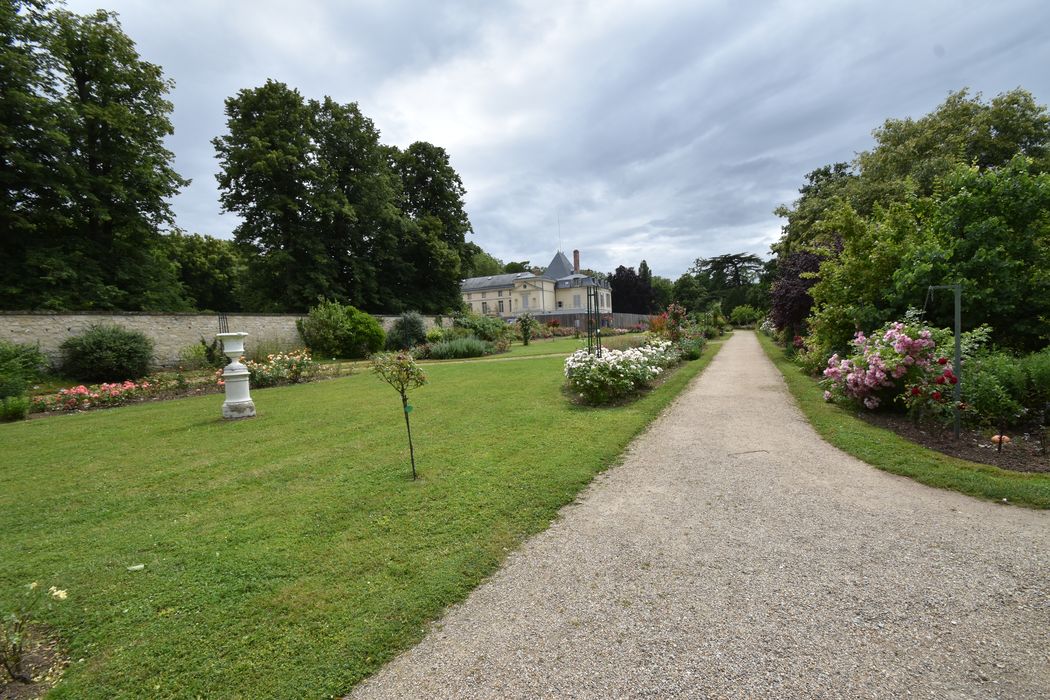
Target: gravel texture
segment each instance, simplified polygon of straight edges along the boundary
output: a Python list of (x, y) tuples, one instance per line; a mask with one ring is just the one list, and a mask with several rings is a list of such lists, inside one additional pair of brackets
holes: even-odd
[(877, 471), (821, 441), (795, 407), (781, 379), (751, 333), (737, 331), (701, 377), (628, 449), (623, 464), (602, 474), (554, 524), (509, 557), (504, 567), (437, 623), (423, 641), (354, 690), (354, 698), (1050, 698), (1050, 513), (984, 502)]

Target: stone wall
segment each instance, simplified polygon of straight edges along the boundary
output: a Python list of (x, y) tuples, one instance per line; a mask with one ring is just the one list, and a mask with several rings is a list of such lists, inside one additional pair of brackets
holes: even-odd
[[(103, 322), (114, 323), (129, 329), (143, 332), (155, 342), (155, 363), (160, 366), (174, 366), (178, 361), (180, 351), (187, 346), (198, 343), (202, 337), (212, 341), (219, 328), (219, 316), (213, 313), (174, 313), (162, 314), (129, 312), (101, 313), (0, 312), (0, 339), (23, 344), (36, 344), (54, 362), (60, 361), (60, 344), (68, 338), (83, 333), (91, 324)], [(247, 332), (246, 350), (263, 349), (269, 352), (303, 346), (294, 322), (302, 315), (232, 314), (227, 314), (229, 331), (234, 332)], [(397, 316), (377, 316), (384, 328), (389, 329)], [(428, 328), (434, 325), (435, 317), (424, 317)]]

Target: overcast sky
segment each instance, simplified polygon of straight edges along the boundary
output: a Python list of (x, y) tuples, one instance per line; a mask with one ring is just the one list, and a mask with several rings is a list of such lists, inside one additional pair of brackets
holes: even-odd
[(463, 180), (474, 241), (498, 258), (547, 264), (557, 249), (581, 249), (582, 266), (607, 271), (647, 259), (655, 274), (676, 278), (698, 258), (745, 250), (765, 255), (780, 231), (773, 209), (794, 199), (807, 171), (828, 163), (846, 160), (872, 145), (871, 131), (889, 117), (922, 116), (954, 90), (968, 87), (989, 97), (1021, 85), (1043, 105), (1050, 99), (1050, 3), (1042, 1), (949, 1), (643, 2), (356, 0), (352, 1), (68, 0), (72, 11), (115, 10), (144, 59), (159, 64), (174, 82), (174, 135), (169, 142), (178, 172), (194, 181), (172, 202), (180, 228), (230, 238), (239, 220), (219, 209), (213, 137), (225, 132), (224, 98), (273, 78), (300, 90), (304, 97), (356, 101), (381, 131), (383, 142), (403, 147), (420, 139), (445, 147)]

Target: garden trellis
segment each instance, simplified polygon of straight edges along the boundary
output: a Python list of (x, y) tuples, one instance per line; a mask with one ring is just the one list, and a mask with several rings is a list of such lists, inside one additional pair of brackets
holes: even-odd
[(600, 357), (602, 356), (601, 333), (601, 320), (599, 302), (600, 299), (598, 287), (587, 287), (587, 303), (585, 316), (587, 332), (587, 348), (589, 354), (594, 354)]

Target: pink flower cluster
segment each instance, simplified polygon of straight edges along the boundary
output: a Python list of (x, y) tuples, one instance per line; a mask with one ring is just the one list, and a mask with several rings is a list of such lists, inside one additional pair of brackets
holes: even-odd
[(894, 322), (883, 332), (883, 340), (891, 346), (895, 352), (904, 357), (907, 364), (914, 363), (921, 367), (928, 367), (931, 360), (930, 351), (936, 346), (928, 329), (920, 330), (916, 338), (908, 336), (904, 323)]
[(886, 397), (900, 395), (902, 386), (911, 374), (913, 379), (923, 375), (931, 365), (935, 344), (928, 329), (910, 329), (899, 321), (887, 325), (871, 338), (859, 331), (852, 342), (854, 353), (849, 357), (841, 359), (837, 353), (831, 357), (824, 372), (826, 390), (825, 399), (830, 401), (839, 396), (861, 402), (867, 409), (876, 409)]
[(68, 411), (88, 408), (94, 405), (119, 405), (148, 391), (153, 386), (148, 380), (140, 383), (125, 381), (121, 383), (105, 383), (90, 386), (80, 385), (60, 390), (55, 394), (33, 397), (31, 410), (35, 412), (40, 411)]

